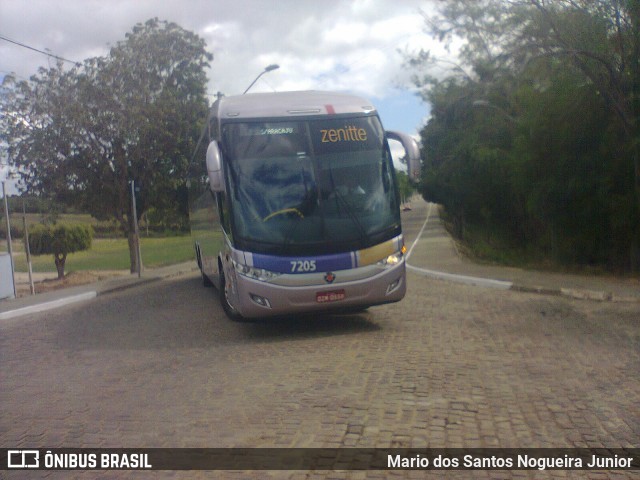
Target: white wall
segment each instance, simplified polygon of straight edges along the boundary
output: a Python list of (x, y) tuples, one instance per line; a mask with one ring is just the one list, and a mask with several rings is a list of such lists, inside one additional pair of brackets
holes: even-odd
[(9, 298), (13, 298), (14, 294), (13, 278), (11, 266), (11, 258), (8, 253), (0, 253), (0, 299)]

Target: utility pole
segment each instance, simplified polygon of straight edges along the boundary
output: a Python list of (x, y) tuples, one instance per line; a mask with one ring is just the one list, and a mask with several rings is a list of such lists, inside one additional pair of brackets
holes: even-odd
[(33, 278), (32, 266), (30, 250), (28, 228), (26, 220), (26, 211), (25, 202), (23, 198), (23, 220), (24, 238), (26, 257), (27, 260), (29, 279), (31, 296), (35, 294), (35, 290)]
[(136, 202), (135, 191), (135, 182), (133, 179), (131, 182), (132, 208), (132, 217), (134, 221), (134, 239), (136, 246), (137, 268), (138, 278), (141, 278), (142, 270), (143, 269), (142, 262), (139, 230), (138, 223)]
[(17, 296), (15, 281), (15, 273), (13, 257), (12, 250), (12, 245), (9, 214), (7, 195), (6, 192), (6, 181), (2, 180), (2, 189), (4, 200), (4, 208), (6, 220), (6, 226), (7, 232), (6, 237), (7, 239), (8, 251), (10, 259), (14, 298), (18, 297)]

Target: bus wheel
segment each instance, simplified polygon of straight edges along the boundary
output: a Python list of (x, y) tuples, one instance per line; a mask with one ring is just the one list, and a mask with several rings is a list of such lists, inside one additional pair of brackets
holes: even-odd
[(230, 303), (228, 299), (228, 290), (223, 269), (220, 269), (220, 298), (223, 309), (225, 313), (231, 320), (236, 321), (242, 321), (243, 317), (239, 313)]

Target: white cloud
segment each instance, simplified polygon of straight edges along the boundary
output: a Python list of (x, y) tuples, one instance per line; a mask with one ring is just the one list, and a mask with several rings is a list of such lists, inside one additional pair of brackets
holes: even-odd
[[(416, 51), (420, 48), (431, 49), (434, 41), (423, 32), (424, 21), (418, 9), (427, 9), (434, 0), (325, 0), (321, 2), (293, 0), (264, 1), (254, 0), (213, 1), (208, 0), (22, 0), (0, 0), (0, 34), (40, 49), (50, 49), (52, 53), (77, 61), (108, 54), (109, 46), (123, 40), (135, 24), (154, 17), (175, 22), (201, 36), (214, 56), (209, 73), (208, 92), (213, 95), (220, 91), (227, 95), (242, 93), (265, 66), (276, 62), (281, 68), (262, 76), (251, 92), (311, 89), (351, 91), (380, 101), (398, 95), (399, 87), (411, 89), (410, 72), (402, 68), (403, 58), (398, 50)], [(14, 70), (20, 77), (28, 77), (50, 62), (46, 56), (0, 40), (0, 75)], [(408, 129), (418, 128), (424, 112), (413, 120), (402, 118), (403, 112), (397, 111), (398, 122)], [(393, 120), (391, 113), (387, 113), (386, 125)]]
[[(154, 17), (173, 21), (203, 37), (215, 58), (209, 73), (211, 92), (240, 93), (268, 63), (278, 63), (282, 69), (271, 73), (255, 86), (255, 91), (288, 88), (335, 88), (343, 90), (360, 90), (380, 96), (391, 86), (403, 60), (395, 50), (416, 42), (417, 38), (428, 41), (422, 33), (423, 21), (417, 10), (425, 1), (357, 0), (352, 2), (332, 0), (313, 2), (290, 0), (271, 2), (240, 0), (229, 2), (189, 1), (115, 0), (107, 1), (61, 0), (54, 2), (47, 0), (14, 0), (0, 2), (0, 31), (3, 35), (40, 49), (49, 49), (57, 55), (80, 61), (91, 56), (106, 55), (109, 46), (123, 39), (135, 23)], [(24, 77), (31, 76), (41, 66), (48, 66), (48, 57), (4, 42), (0, 42), (0, 71), (14, 71)]]

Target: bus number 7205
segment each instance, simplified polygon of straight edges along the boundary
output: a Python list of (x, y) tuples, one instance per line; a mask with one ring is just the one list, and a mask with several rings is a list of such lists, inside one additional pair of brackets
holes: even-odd
[(316, 271), (316, 260), (299, 260), (297, 261), (291, 261), (291, 273), (302, 272), (312, 272)]

